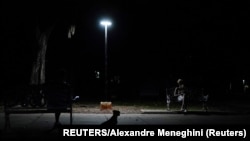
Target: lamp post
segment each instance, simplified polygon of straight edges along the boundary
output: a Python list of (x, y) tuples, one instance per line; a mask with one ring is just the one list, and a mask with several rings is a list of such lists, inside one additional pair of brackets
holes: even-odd
[(105, 78), (104, 82), (105, 80), (104, 92), (107, 99), (108, 99), (108, 56), (107, 41), (107, 30), (108, 26), (110, 26), (113, 24), (109, 21), (101, 21), (100, 24), (105, 27), (105, 71), (104, 69), (105, 73), (104, 80)]

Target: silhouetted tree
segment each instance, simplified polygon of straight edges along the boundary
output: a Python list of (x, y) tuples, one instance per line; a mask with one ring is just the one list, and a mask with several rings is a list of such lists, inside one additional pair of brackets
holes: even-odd
[(31, 82), (30, 80), (31, 85), (40, 85), (45, 83), (45, 62), (47, 46), (49, 37), (54, 27), (55, 26), (53, 26), (43, 31), (41, 31), (38, 26), (36, 32), (37, 36), (36, 37), (38, 44), (38, 50), (37, 54), (36, 59), (34, 62), (32, 69), (31, 76)]

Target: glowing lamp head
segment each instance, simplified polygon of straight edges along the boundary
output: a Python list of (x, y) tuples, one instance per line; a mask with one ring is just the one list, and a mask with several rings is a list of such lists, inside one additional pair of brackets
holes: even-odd
[(101, 23), (100, 24), (104, 26), (111, 26), (113, 24), (109, 21), (101, 21)]

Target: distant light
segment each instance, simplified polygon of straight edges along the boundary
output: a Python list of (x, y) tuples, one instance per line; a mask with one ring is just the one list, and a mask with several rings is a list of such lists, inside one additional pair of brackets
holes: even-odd
[(243, 80), (243, 86), (245, 84), (245, 80)]
[(106, 26), (111, 26), (113, 24), (109, 21), (101, 21), (101, 23), (99, 24)]

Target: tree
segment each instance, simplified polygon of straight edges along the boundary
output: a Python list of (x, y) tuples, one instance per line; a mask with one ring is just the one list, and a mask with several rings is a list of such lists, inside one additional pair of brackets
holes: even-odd
[(38, 26), (37, 29), (37, 35), (38, 47), (38, 51), (37, 56), (33, 64), (31, 75), (31, 79), (30, 81), (31, 85), (41, 85), (45, 83), (45, 65), (46, 53), (48, 41), (50, 35), (54, 27), (55, 26), (53, 26), (43, 31), (41, 31)]

